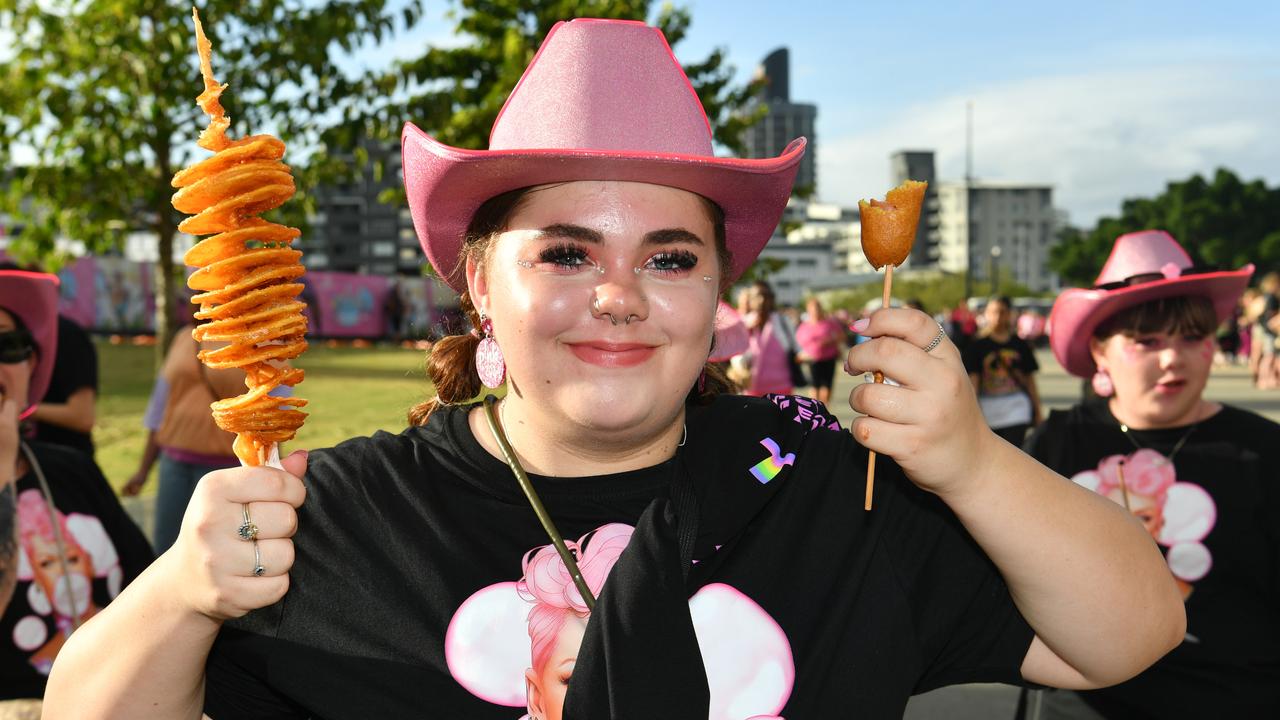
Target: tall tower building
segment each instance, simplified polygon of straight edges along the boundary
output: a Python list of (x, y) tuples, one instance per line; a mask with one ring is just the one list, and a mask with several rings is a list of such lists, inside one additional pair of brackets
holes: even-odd
[(747, 130), (744, 137), (747, 158), (777, 157), (791, 140), (803, 136), (808, 140), (807, 150), (800, 164), (795, 182), (796, 189), (816, 191), (816, 166), (817, 144), (815, 130), (817, 109), (814, 104), (791, 103), (789, 91), (789, 50), (784, 47), (775, 50), (768, 55), (757, 69), (757, 77), (765, 78), (765, 85), (759, 99), (768, 109), (768, 113), (756, 124)]
[(939, 208), (937, 183), (935, 175), (934, 151), (915, 151), (903, 150), (895, 153), (890, 157), (892, 181), (895, 186), (909, 179), (929, 183), (926, 193), (914, 242), (909, 258), (910, 264), (918, 269), (936, 265), (939, 259)]

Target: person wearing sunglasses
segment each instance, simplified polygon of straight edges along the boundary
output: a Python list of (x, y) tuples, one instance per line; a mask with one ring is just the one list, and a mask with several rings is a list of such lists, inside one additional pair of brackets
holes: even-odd
[(154, 557), (144, 535), (128, 517), (96, 465), (86, 454), (62, 445), (24, 440), (20, 421), (30, 417), (48, 387), (57, 348), (57, 277), (45, 274), (11, 270), (0, 272), (0, 609), (0, 717), (10, 717), (6, 713), (36, 712), (53, 662), (70, 635), (111, 601)]
[[(235, 467), (202, 478), (175, 544), (119, 599), (74, 635), (54, 671), (44, 717), (305, 718), (422, 717), (508, 720), (534, 711), (529, 683), (531, 634), (578, 646), (569, 680), (561, 673), (565, 718), (900, 718), (910, 694), (952, 683), (984, 680), (1089, 687), (1125, 680), (1181, 638), (1183, 609), (1175, 586), (1143, 529), (1112, 504), (1048, 471), (985, 428), (958, 352), (931, 317), (905, 308), (882, 309), (855, 329), (871, 338), (843, 359), (847, 372), (881, 371), (899, 384), (861, 384), (850, 402), (863, 416), (844, 432), (825, 406), (805, 397), (734, 395), (711, 363), (718, 300), (755, 261), (782, 216), (806, 142), (798, 138), (778, 158), (717, 158), (703, 108), (660, 30), (638, 22), (582, 19), (556, 24), (497, 118), (487, 151), (449, 147), (409, 124), (401, 136), (407, 198), (426, 257), (460, 296), (474, 332), (440, 339), (426, 361), (437, 395), (412, 410), (409, 428), (285, 458), (284, 469)], [(530, 594), (557, 593), (584, 623), (581, 634), (542, 632), (519, 588), (552, 553), (571, 582)], [(576, 553), (621, 524), (631, 528), (620, 553)], [(707, 635), (708, 622), (741, 617), (742, 633)], [(509, 655), (479, 657), (507, 633), (517, 638)], [(604, 557), (614, 563), (602, 587), (591, 584)], [(880, 453), (874, 483), (866, 483), (870, 450)], [(1073, 591), (1088, 578), (1093, 592), (1083, 602)], [(505, 384), (505, 398), (474, 398)]]
[[(1230, 272), (1197, 267), (1175, 239), (1163, 231), (1150, 230), (1119, 236), (1094, 288), (1063, 291), (1055, 303), (1050, 318), (1050, 344), (1057, 360), (1072, 374), (1089, 379), (1098, 398), (1052, 414), (1028, 441), (1027, 450), (1048, 466), (1129, 510), (1159, 546), (1187, 607), (1187, 633), (1180, 645), (1148, 670), (1124, 684), (1078, 694), (1054, 693), (1046, 697), (1047, 718), (1131, 718), (1280, 717), (1280, 486), (1280, 425), (1246, 410), (1219, 403), (1204, 395), (1214, 360), (1214, 331), (1232, 313), (1254, 270), (1252, 264)], [(1082, 597), (1091, 591), (1086, 583), (1078, 589)]]

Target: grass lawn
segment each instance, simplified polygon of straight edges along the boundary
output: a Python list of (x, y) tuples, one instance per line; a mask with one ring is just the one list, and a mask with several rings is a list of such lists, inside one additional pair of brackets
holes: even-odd
[[(306, 369), (307, 377), (297, 388), (297, 395), (309, 400), (307, 422), (289, 448), (322, 448), (355, 436), (368, 435), (380, 429), (397, 432), (406, 427), (405, 414), (410, 407), (429, 396), (430, 386), (423, 369), (424, 351), (395, 348), (328, 348), (314, 343), (296, 365)], [(100, 371), (100, 393), (95, 431), (96, 459), (111, 484), (119, 490), (136, 469), (146, 441), (142, 420), (155, 374), (154, 347), (97, 343)], [(154, 473), (143, 494), (155, 493), (156, 483)]]

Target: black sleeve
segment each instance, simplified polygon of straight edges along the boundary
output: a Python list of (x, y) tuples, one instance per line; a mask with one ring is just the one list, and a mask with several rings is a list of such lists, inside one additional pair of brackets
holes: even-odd
[(1033, 430), (1024, 443), (1023, 450), (1029, 455), (1041, 463), (1058, 473), (1062, 473), (1059, 457), (1064, 438), (1067, 417), (1065, 412), (1060, 410), (1051, 410), (1043, 423)]
[(278, 642), (273, 638), (224, 626), (213, 645), (206, 666), (206, 678), (204, 712), (213, 720), (301, 720), (312, 716), (302, 708), (277, 692), (266, 681), (272, 643)]
[(982, 355), (985, 348), (985, 343), (981, 340), (974, 340), (965, 347), (962, 353), (962, 359), (967, 373), (981, 375), (983, 370), (982, 363), (983, 358)]
[(96, 350), (87, 333), (74, 321), (60, 317), (57, 356), (53, 372), (56, 379), (51, 384), (61, 388), (68, 396), (83, 387), (91, 387), (96, 393), (99, 389), (98, 362)]
[(945, 504), (935, 496), (919, 489), (903, 478), (896, 483), (903, 508), (887, 523), (883, 547), (890, 558), (910, 606), (922, 670), (915, 692), (919, 693), (947, 685), (974, 682), (1023, 683), (1020, 670), (1034, 633), (1014, 604), (1008, 588), (997, 569)]
[(151, 564), (155, 558), (154, 550), (142, 531), (127, 513), (99, 468), (94, 461), (77, 452), (61, 452), (62, 457), (76, 460), (82, 464), (78, 472), (83, 489), (94, 494), (97, 516), (118, 552), (125, 583), (129, 583)]
[(1022, 370), (1028, 374), (1036, 372), (1040, 369), (1038, 362), (1032, 349), (1029, 344), (1020, 338), (1016, 338), (1018, 344), (1022, 365)]

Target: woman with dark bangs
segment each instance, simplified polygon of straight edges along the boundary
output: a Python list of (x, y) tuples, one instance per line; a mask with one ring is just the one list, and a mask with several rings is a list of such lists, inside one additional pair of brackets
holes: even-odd
[(1226, 272), (1199, 271), (1176, 241), (1164, 232), (1148, 231), (1120, 236), (1093, 290), (1067, 290), (1053, 306), (1050, 343), (1057, 359), (1070, 373), (1090, 379), (1098, 398), (1052, 414), (1028, 441), (1028, 452), (1054, 470), (1128, 508), (1158, 543), (1186, 603), (1188, 629), (1182, 644), (1140, 676), (1114, 687), (1078, 693), (1053, 692), (1045, 699), (1050, 718), (1133, 718), (1280, 717), (1280, 573), (1275, 560), (1280, 552), (1280, 486), (1274, 477), (1280, 462), (1280, 425), (1247, 411), (1204, 398), (1204, 391), (1213, 365), (1215, 328), (1233, 311), (1254, 267)]

